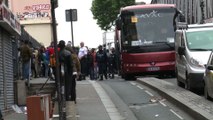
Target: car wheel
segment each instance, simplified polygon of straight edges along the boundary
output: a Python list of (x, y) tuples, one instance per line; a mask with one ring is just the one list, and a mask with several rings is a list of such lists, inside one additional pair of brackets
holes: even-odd
[(206, 99), (211, 100), (213, 99), (209, 96), (208, 89), (207, 85), (205, 83), (204, 88), (204, 95)]

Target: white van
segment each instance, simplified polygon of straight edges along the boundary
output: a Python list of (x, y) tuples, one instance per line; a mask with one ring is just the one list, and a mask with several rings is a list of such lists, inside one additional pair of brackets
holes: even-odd
[(175, 42), (176, 60), (176, 66), (177, 82), (178, 86), (184, 87), (187, 89), (191, 90), (194, 88), (203, 88), (204, 86), (203, 75), (205, 71), (205, 66), (203, 65), (207, 64), (210, 54), (213, 49), (213, 26), (212, 22), (207, 24), (201, 24), (187, 25), (185, 26), (187, 27), (176, 30)]

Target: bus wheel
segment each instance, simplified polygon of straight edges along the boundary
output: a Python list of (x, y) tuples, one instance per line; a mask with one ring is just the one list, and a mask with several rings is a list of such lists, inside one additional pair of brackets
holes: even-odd
[(130, 74), (125, 74), (124, 77), (124, 79), (128, 81), (132, 80), (136, 80), (135, 76)]
[(123, 79), (125, 79), (125, 76), (122, 72), (121, 77)]

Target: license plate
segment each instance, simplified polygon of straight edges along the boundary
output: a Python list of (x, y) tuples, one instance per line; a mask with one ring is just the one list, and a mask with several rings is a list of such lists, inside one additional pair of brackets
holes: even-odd
[(150, 67), (146, 69), (148, 70), (146, 71), (159, 71), (161, 69), (158, 67)]

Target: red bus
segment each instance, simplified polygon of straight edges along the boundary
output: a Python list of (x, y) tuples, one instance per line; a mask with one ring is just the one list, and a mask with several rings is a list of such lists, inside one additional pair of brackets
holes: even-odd
[(175, 63), (174, 34), (175, 36), (174, 24), (177, 22), (175, 18), (182, 12), (177, 10), (174, 4), (150, 4), (148, 5), (137, 5), (129, 6), (121, 8), (120, 13), (116, 21), (115, 40), (116, 48), (120, 56), (119, 61), (120, 72), (123, 78), (127, 80), (134, 79), (136, 75), (163, 73), (167, 73), (175, 75)]

